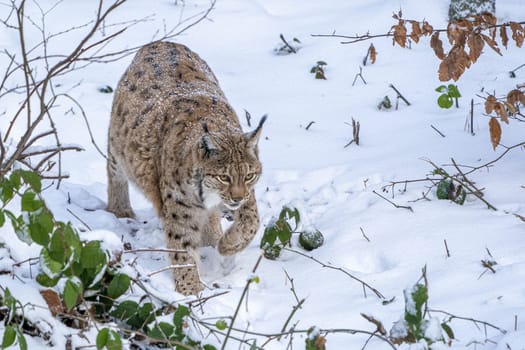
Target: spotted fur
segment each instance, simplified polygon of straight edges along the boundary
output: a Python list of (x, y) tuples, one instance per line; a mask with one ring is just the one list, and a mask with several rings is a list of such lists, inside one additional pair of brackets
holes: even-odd
[[(253, 188), (262, 171), (257, 146), (264, 118), (256, 129), (247, 133), (242, 132), (238, 118), (226, 98), (209, 66), (196, 54), (183, 45), (165, 42), (155, 42), (140, 49), (120, 81), (115, 93), (110, 122), (108, 148), (108, 210), (120, 217), (135, 217), (129, 202), (128, 180), (140, 188), (152, 203), (162, 222), (168, 247), (188, 251), (171, 255), (172, 264), (187, 266), (173, 269), (176, 289), (185, 295), (197, 293), (202, 289), (197, 267), (199, 256), (197, 250), (200, 245), (214, 245), (222, 255), (231, 255), (245, 248), (252, 239), (260, 225)], [(233, 217), (233, 224), (225, 233), (221, 230), (220, 220), (223, 212)]]

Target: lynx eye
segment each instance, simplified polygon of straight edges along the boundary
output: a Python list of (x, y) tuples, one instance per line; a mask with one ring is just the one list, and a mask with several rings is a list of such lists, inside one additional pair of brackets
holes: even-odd
[(224, 174), (222, 175), (218, 175), (217, 178), (219, 181), (226, 184), (226, 183), (230, 183), (231, 182), (230, 177), (229, 175)]
[(256, 178), (256, 174), (254, 173), (248, 173), (245, 177), (245, 181), (249, 182), (254, 180)]

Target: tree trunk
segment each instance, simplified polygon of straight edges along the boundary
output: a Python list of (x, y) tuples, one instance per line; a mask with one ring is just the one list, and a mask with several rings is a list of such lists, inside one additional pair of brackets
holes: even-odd
[(495, 4), (496, 0), (450, 0), (449, 15), (449, 21), (455, 20), (466, 17), (470, 15), (476, 15), (480, 14), (484, 12), (489, 12), (495, 15)]

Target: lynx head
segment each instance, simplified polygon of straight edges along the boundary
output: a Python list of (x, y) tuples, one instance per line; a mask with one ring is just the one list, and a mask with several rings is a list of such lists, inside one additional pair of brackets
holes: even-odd
[(253, 132), (230, 134), (226, 136), (213, 132), (209, 132), (207, 126), (203, 124), (204, 133), (200, 145), (200, 155), (202, 163), (202, 179), (200, 193), (206, 207), (210, 208), (221, 203), (231, 210), (236, 210), (249, 198), (252, 188), (258, 180), (263, 168), (258, 158), (258, 142), (266, 116), (265, 114)]

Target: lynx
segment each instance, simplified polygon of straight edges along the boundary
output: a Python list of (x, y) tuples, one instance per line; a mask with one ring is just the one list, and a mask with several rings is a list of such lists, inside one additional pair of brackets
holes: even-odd
[[(262, 169), (258, 156), (258, 142), (266, 115), (262, 118), (258, 126), (251, 132), (243, 133), (238, 118), (226, 98), (209, 66), (195, 53), (183, 45), (166, 42), (155, 42), (140, 49), (118, 84), (113, 101), (109, 131), (107, 171), (108, 175), (108, 210), (118, 217), (135, 217), (129, 202), (128, 180), (137, 186), (152, 203), (161, 220), (168, 248), (179, 251), (170, 254), (177, 291), (185, 295), (197, 294), (202, 288), (197, 265), (199, 260), (198, 247), (206, 245), (216, 246), (222, 255), (231, 255), (244, 249), (251, 241), (259, 227), (259, 219), (253, 187), (259, 179)], [(224, 214), (234, 221), (224, 233), (221, 227), (221, 218)]]

